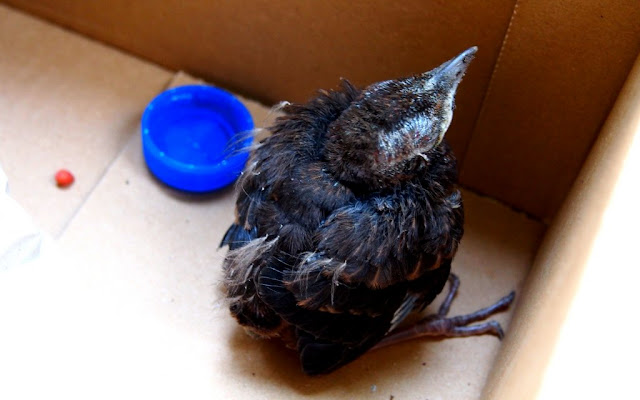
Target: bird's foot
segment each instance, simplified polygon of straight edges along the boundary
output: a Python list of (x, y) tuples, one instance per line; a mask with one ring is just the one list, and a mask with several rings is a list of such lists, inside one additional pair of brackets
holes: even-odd
[(426, 336), (437, 337), (462, 337), (489, 334), (496, 335), (500, 340), (505, 336), (500, 324), (496, 321), (491, 321), (470, 325), (475, 322), (482, 321), (494, 314), (507, 309), (515, 298), (515, 292), (511, 292), (490, 306), (469, 314), (452, 317), (447, 317), (452, 302), (458, 290), (460, 283), (459, 278), (453, 274), (449, 275), (450, 290), (437, 313), (429, 315), (410, 327), (393, 332), (387, 336), (373, 348), (377, 349), (408, 340)]

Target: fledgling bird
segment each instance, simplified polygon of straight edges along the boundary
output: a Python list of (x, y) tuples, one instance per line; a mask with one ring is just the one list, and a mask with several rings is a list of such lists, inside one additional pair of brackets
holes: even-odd
[[(508, 306), (513, 299), (513, 293), (491, 306), (472, 314), (451, 318), (446, 315), (458, 285), (457, 277), (450, 275), (451, 263), (463, 234), (463, 209), (461, 195), (456, 186), (457, 174), (455, 158), (444, 137), (452, 119), (456, 89), (477, 49), (473, 47), (429, 72), (401, 79), (375, 83), (361, 90), (344, 81), (340, 90), (322, 91), (306, 104), (286, 104), (271, 130), (272, 134), (254, 151), (240, 180), (235, 222), (228, 230), (220, 244), (230, 248), (224, 262), (225, 286), (231, 313), (248, 332), (263, 338), (281, 337), (288, 345), (297, 349), (304, 372), (311, 375), (327, 373), (355, 359), (369, 349), (424, 335), (461, 336), (489, 333), (502, 337), (502, 330), (495, 321), (471, 325)], [(449, 278), (451, 282), (451, 291), (437, 313), (404, 330), (395, 329), (410, 312), (423, 310), (442, 291)]]

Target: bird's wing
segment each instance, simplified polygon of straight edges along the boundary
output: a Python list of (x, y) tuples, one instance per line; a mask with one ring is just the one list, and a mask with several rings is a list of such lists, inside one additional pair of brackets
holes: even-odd
[(286, 288), (296, 300), (296, 305), (304, 309), (372, 316), (384, 315), (398, 324), (411, 310), (409, 301), (400, 313), (399, 311), (408, 291), (418, 294), (415, 304), (419, 306), (430, 303), (443, 287), (449, 273), (451, 260), (461, 233), (457, 233), (449, 227), (457, 226), (461, 214), (455, 209), (445, 207), (446, 211), (435, 208), (425, 209), (425, 203), (418, 203), (405, 195), (383, 199), (378, 198), (367, 202), (359, 202), (340, 208), (329, 217), (316, 233), (316, 251), (304, 254), (295, 268), (284, 270), (282, 279)]
[(407, 292), (407, 293), (402, 303), (396, 310), (390, 323), (389, 332), (394, 330), (413, 310), (416, 304), (420, 297), (418, 293)]
[(444, 281), (437, 279), (439, 287), (434, 289), (434, 297), (445, 283), (448, 269), (441, 275), (439, 266), (443, 258), (439, 253), (430, 255), (424, 251), (427, 247), (421, 241), (430, 235), (429, 224), (434, 223), (433, 218), (417, 205), (399, 196), (395, 199), (378, 199), (368, 202), (356, 202), (338, 209), (323, 223), (315, 234), (316, 250), (302, 255), (294, 268), (283, 266), (262, 268), (258, 283), (259, 297), (285, 320), (296, 327), (301, 362), (306, 372), (312, 374), (328, 372), (356, 358), (378, 342), (389, 330), (392, 325), (401, 321), (415, 304), (412, 300), (402, 307), (412, 282), (425, 279), (432, 273), (445, 276)]
[(257, 238), (257, 229), (253, 228), (249, 230), (235, 223), (229, 227), (220, 244), (220, 248), (228, 244), (230, 250), (234, 250), (239, 248), (243, 246), (253, 240)]
[(430, 270), (436, 269), (451, 252), (453, 238), (449, 231), (452, 224), (451, 217), (427, 210), (425, 202), (420, 203), (399, 196), (391, 199), (377, 199), (366, 202), (359, 202), (339, 209), (326, 220), (316, 233), (317, 247), (315, 251), (302, 259), (300, 264), (291, 277), (292, 281), (306, 281), (308, 273), (319, 270), (323, 276), (330, 279), (334, 284), (357, 285), (361, 284), (372, 289), (383, 289), (399, 283), (416, 280)]
[(393, 312), (381, 313), (376, 315), (347, 312), (341, 312), (327, 308), (312, 310), (299, 305), (295, 295), (285, 284), (285, 274), (280, 268), (266, 267), (261, 270), (258, 282), (258, 293), (261, 299), (284, 320), (294, 326), (301, 363), (305, 373), (312, 375), (329, 372), (353, 360), (365, 352), (381, 339), (386, 334)]

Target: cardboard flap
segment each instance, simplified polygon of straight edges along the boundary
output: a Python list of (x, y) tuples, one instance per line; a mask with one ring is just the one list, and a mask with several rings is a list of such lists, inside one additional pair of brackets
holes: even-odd
[[(640, 156), (640, 59), (638, 59), (626, 82), (593, 150), (585, 164), (560, 212), (549, 230), (534, 262), (523, 297), (497, 362), (484, 391), (484, 399), (523, 399), (534, 398), (544, 376), (542, 398), (562, 398), (559, 394), (562, 387), (571, 387), (571, 398), (591, 398), (595, 395), (588, 391), (595, 385), (603, 385), (602, 370), (597, 368), (597, 376), (590, 380), (595, 365), (620, 365), (615, 362), (600, 362), (594, 358), (596, 348), (609, 347), (612, 339), (618, 343), (619, 352), (607, 350), (597, 352), (610, 360), (612, 354), (625, 355), (624, 346), (638, 339), (623, 335), (628, 341), (620, 340), (614, 336), (619, 331), (610, 329), (609, 321), (623, 321), (625, 306), (631, 306), (638, 303), (624, 298), (636, 292), (637, 274), (637, 235), (633, 235), (630, 227), (640, 224), (638, 216), (640, 170), (638, 163)], [(584, 345), (577, 358), (575, 350), (576, 342)], [(588, 395), (582, 396), (575, 394), (578, 387)], [(573, 377), (576, 385), (569, 384), (568, 377)]]

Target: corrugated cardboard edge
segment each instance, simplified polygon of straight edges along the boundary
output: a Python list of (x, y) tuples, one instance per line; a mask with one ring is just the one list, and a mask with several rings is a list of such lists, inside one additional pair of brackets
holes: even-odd
[[(483, 399), (535, 399), (551, 362), (561, 362), (553, 355), (558, 350), (556, 344), (567, 317), (575, 307), (574, 299), (578, 289), (582, 284), (586, 266), (590, 264), (595, 241), (602, 238), (600, 232), (603, 221), (620, 177), (624, 170), (631, 146), (640, 124), (640, 57), (636, 62), (594, 147), (564, 204), (547, 233), (532, 267), (527, 286), (521, 296), (522, 302), (517, 311), (502, 349), (483, 392)], [(608, 287), (603, 283), (592, 296), (604, 301), (611, 300), (618, 292), (615, 287)], [(630, 252), (634, 249), (616, 245), (615, 252)], [(602, 324), (598, 325), (594, 314), (594, 330), (610, 329)], [(593, 359), (582, 359), (575, 363), (595, 363)], [(616, 231), (616, 235), (628, 236), (630, 232)], [(607, 345), (594, 342), (593, 347)], [(597, 265), (608, 269), (612, 266)], [(613, 275), (617, 272), (612, 270), (609, 274)], [(584, 353), (593, 352), (587, 348)]]

